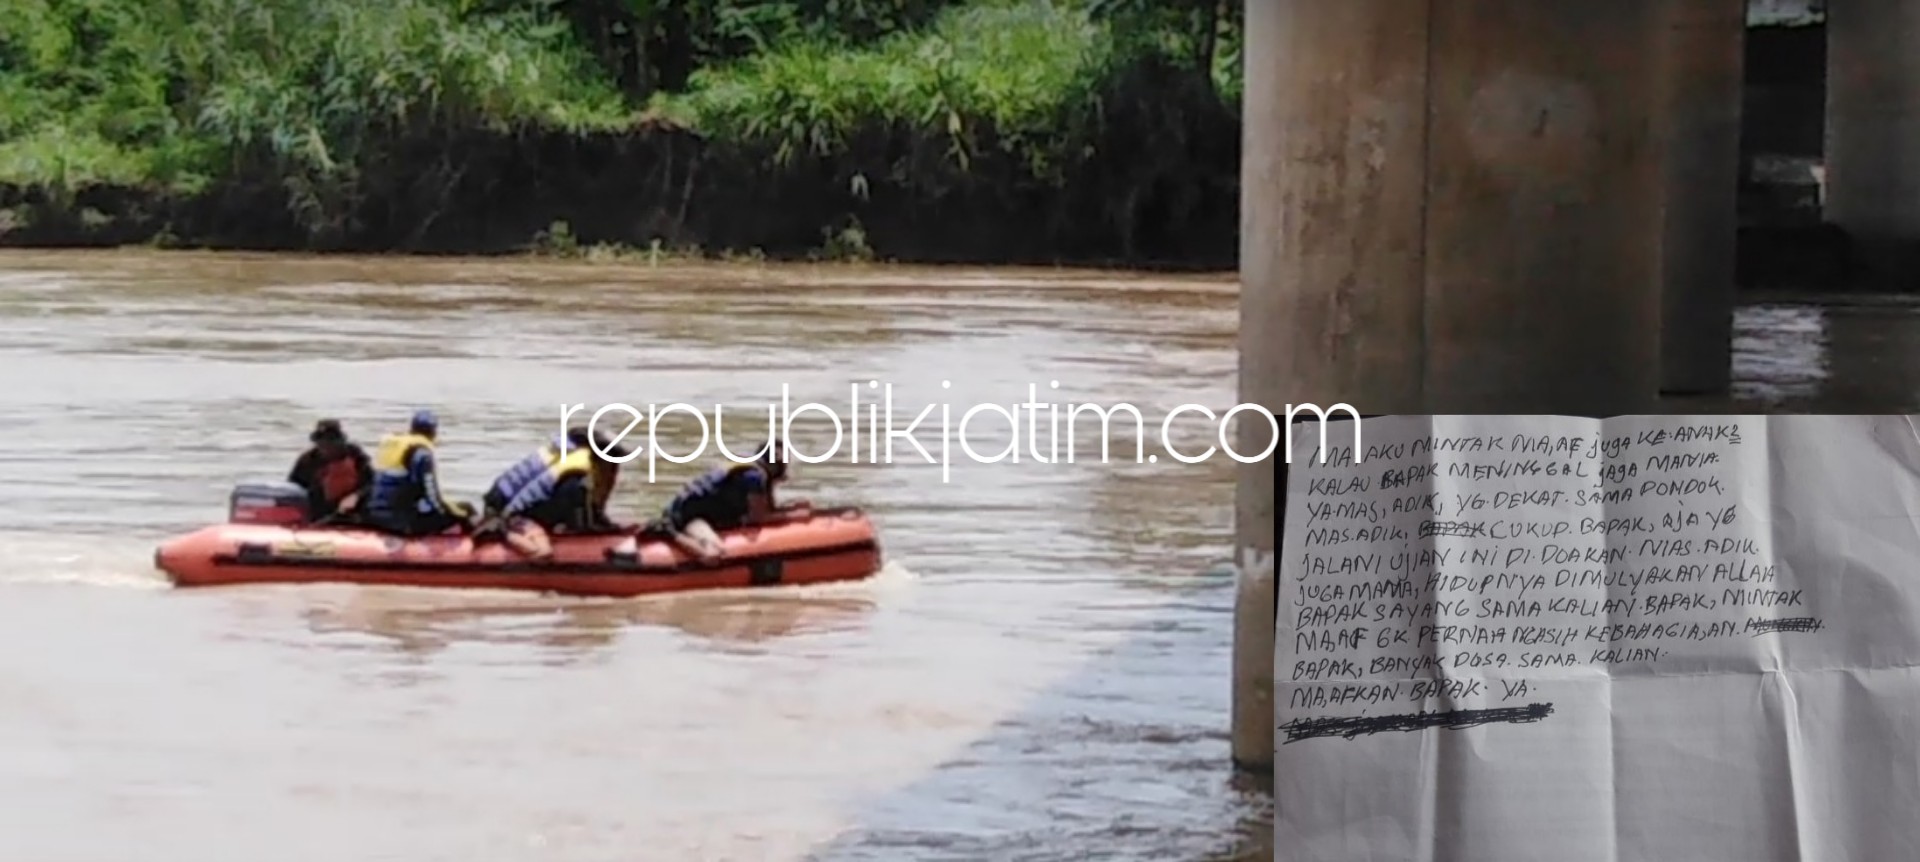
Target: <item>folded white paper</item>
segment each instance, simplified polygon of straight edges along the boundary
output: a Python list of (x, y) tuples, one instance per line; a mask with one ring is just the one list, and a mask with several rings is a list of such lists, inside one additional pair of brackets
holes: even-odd
[(1907, 416), (1673, 416), (1596, 419), (1549, 416), (1380, 417), (1357, 423), (1329, 423), (1325, 441), (1296, 427), (1286, 494), (1276, 651), (1277, 855), (1288, 862), (1616, 862), (1920, 860), (1920, 561), (1920, 428)]

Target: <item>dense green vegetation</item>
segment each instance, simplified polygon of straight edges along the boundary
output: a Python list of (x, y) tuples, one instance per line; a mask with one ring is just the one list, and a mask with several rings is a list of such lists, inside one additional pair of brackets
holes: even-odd
[(379, 0), (11, 0), (0, 4), (0, 243), (161, 242), (223, 246), (475, 251), (610, 243), (646, 247), (878, 254), (909, 259), (1118, 259), (1219, 265), (1232, 259), (1237, 205), (1239, 0)]

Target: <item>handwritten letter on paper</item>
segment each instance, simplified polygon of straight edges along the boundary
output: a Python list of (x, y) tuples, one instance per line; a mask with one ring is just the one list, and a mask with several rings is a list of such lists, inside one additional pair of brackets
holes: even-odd
[[(1334, 444), (1322, 465), (1313, 439), (1301, 439), (1291, 463), (1280, 565), (1276, 698), (1281, 842), (1289, 859), (1903, 859), (1904, 834), (1832, 823), (1836, 776), (1809, 760), (1857, 745), (1843, 701), (1866, 696), (1872, 710), (1907, 709), (1895, 740), (1903, 765), (1874, 764), (1920, 805), (1920, 644), (1920, 481), (1920, 443), (1906, 417), (1639, 417), (1617, 418), (1467, 416), (1366, 419), (1361, 453)], [(1885, 795), (1861, 784), (1861, 804), (1887, 805)], [(1836, 843), (1802, 855), (1815, 832)]]

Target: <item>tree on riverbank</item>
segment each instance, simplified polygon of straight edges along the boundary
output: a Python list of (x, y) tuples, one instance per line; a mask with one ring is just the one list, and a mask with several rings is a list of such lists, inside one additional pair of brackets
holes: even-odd
[(0, 243), (165, 241), (259, 248), (484, 251), (578, 242), (799, 254), (822, 249), (922, 260), (1120, 260), (1230, 265), (1237, 223), (1239, 3), (1208, 0), (785, 0), (381, 0), (16, 0), (0, 6)]

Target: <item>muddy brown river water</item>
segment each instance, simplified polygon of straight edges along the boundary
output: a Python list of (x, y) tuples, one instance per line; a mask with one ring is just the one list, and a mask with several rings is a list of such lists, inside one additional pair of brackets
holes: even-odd
[[(1049, 272), (761, 267), (685, 267), (176, 254), (0, 253), (0, 793), (0, 858), (27, 860), (680, 860), (1271, 859), (1270, 798), (1232, 777), (1227, 762), (1231, 461), (1133, 463), (1132, 435), (1116, 435), (1115, 462), (977, 464), (955, 454), (950, 476), (897, 443), (893, 463), (795, 464), (792, 494), (871, 511), (890, 562), (870, 583), (610, 601), (342, 586), (171, 590), (150, 565), (156, 540), (222, 517), (230, 486), (282, 477), (316, 418), (333, 415), (367, 445), (422, 405), (440, 413), (446, 481), (464, 499), (557, 428), (561, 403), (727, 405), (726, 440), (739, 451), (764, 432), (765, 409), (783, 396), (847, 409), (849, 385), (893, 384), (898, 428), (929, 404), (1021, 403), (1033, 384), (1045, 400), (1137, 405), (1153, 435), (1165, 410), (1190, 401), (1221, 410), (1234, 403), (1236, 300), (1231, 280)], [(1916, 324), (1908, 305), (1835, 308), (1776, 303), (1741, 310), (1738, 394), (1761, 407), (1905, 410), (1914, 402)], [(660, 462), (650, 483), (643, 460), (628, 467), (615, 506), (629, 520), (649, 516), (698, 465)], [(822, 452), (833, 432), (818, 414), (796, 420), (801, 448)], [(1193, 416), (1171, 435), (1184, 452), (1203, 450), (1215, 429)], [(699, 428), (682, 415), (658, 431), (674, 452), (692, 450)], [(1002, 448), (1005, 420), (986, 415), (970, 435), (984, 452)]]

